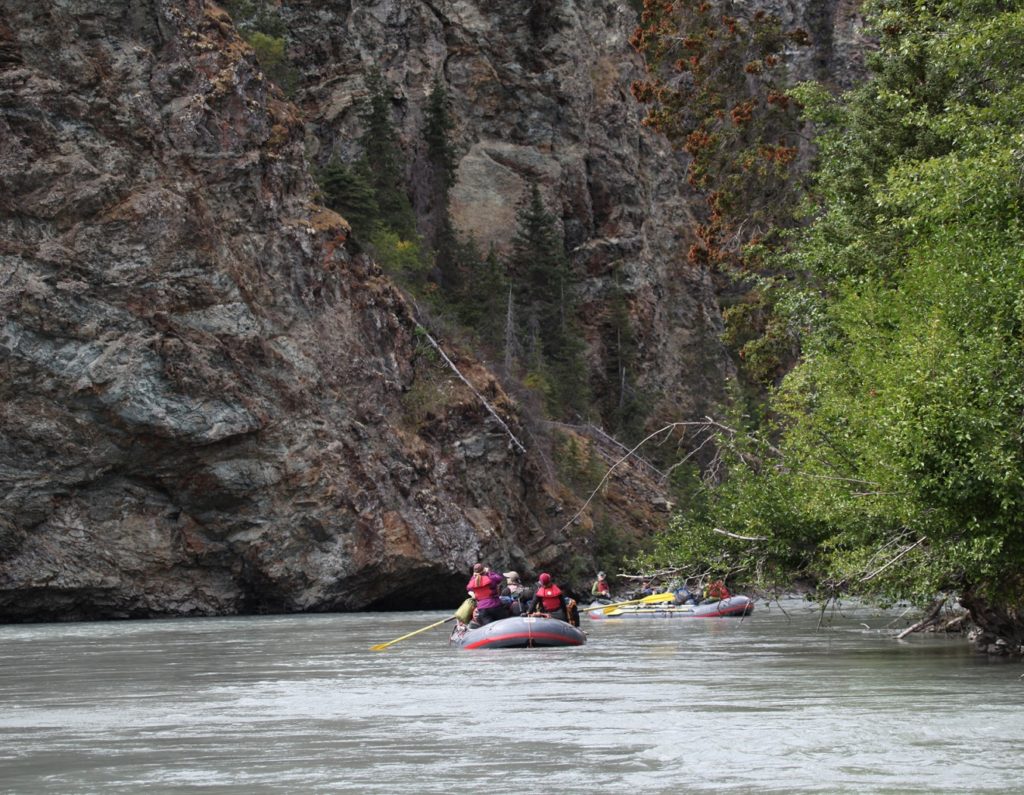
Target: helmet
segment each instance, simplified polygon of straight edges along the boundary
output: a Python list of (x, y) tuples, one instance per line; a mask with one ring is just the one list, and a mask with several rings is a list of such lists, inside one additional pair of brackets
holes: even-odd
[(550, 584), (551, 580), (550, 574), (546, 573), (541, 573), (539, 577), (539, 581), (542, 585), (546, 585)]

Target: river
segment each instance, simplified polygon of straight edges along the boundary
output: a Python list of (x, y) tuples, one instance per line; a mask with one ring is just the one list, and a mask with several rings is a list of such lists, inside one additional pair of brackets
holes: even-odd
[(963, 641), (928, 636), (895, 641), (899, 613), (851, 607), (829, 614), (821, 628), (817, 611), (796, 599), (759, 607), (748, 619), (586, 622), (588, 644), (573, 649), (461, 651), (446, 646), (447, 626), (430, 630), (376, 653), (368, 648), (445, 617), (432, 612), (295, 616), (0, 626), (0, 791), (7, 793), (134, 793), (143, 792), (260, 793), (449, 793), (461, 790), (532, 793), (857, 792), (1021, 792), (1024, 787), (1024, 668), (976, 656)]

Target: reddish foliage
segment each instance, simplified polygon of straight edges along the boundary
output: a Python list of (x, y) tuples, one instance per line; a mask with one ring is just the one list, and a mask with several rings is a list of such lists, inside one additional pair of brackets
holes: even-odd
[[(687, 260), (695, 266), (741, 267), (749, 238), (772, 226), (784, 225), (787, 172), (799, 150), (782, 142), (798, 126), (797, 105), (777, 84), (782, 56), (792, 44), (810, 40), (805, 31), (784, 32), (779, 18), (765, 12), (743, 13), (742, 5), (716, 0), (704, 0), (698, 4), (644, 0), (643, 24), (631, 40), (645, 57), (650, 80), (633, 83), (633, 96), (650, 106), (644, 124), (669, 136), (674, 144), (692, 156), (686, 180), (695, 190), (707, 192), (706, 224), (697, 231), (697, 241), (687, 252)], [(765, 220), (757, 224), (747, 223), (752, 215)], [(680, 72), (690, 73), (684, 80), (677, 79)]]
[(690, 133), (683, 148), (691, 155), (696, 156), (705, 148), (711, 144), (713, 140), (712, 136), (702, 129), (698, 129)]
[(652, 95), (650, 85), (647, 81), (634, 80), (631, 84), (631, 93), (638, 102), (648, 102)]
[(798, 28), (788, 33), (788, 36), (793, 43), (802, 46), (807, 46), (811, 44), (811, 38), (808, 32), (802, 28)]
[(755, 106), (755, 101), (751, 99), (738, 104), (731, 109), (730, 116), (734, 124), (739, 127), (749, 123), (753, 117), (753, 113)]

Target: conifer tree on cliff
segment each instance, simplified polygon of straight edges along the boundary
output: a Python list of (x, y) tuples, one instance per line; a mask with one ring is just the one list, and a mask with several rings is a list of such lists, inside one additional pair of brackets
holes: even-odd
[(431, 244), (434, 250), (442, 287), (449, 296), (457, 294), (463, 282), (459, 259), (458, 242), (449, 212), (449, 192), (454, 183), (455, 169), (455, 152), (450, 138), (454, 123), (448, 110), (448, 94), (443, 79), (438, 74), (434, 79), (425, 105), (422, 135), (426, 148), (426, 155), (430, 170), (430, 205), (427, 211), (433, 218), (429, 225), (432, 230)]
[(326, 205), (340, 213), (350, 222), (357, 239), (368, 242), (381, 232), (403, 240), (415, 240), (415, 219), (405, 190), (404, 159), (391, 118), (388, 86), (378, 71), (372, 71), (366, 76), (368, 95), (361, 113), (364, 130), (358, 141), (364, 153), (353, 164), (345, 164), (336, 155), (318, 176)]
[(528, 372), (527, 381), (544, 392), (551, 410), (560, 413), (584, 410), (587, 400), (586, 372), (583, 360), (583, 343), (575, 316), (576, 308), (568, 261), (554, 216), (545, 209), (538, 185), (532, 184), (527, 202), (519, 212), (517, 229), (508, 261), (508, 270), (516, 306), (517, 331)]
[(448, 107), (448, 96), (445, 84), (441, 76), (437, 75), (432, 82), (431, 91), (427, 98), (424, 114), (422, 134), (427, 147), (427, 154), (433, 168), (438, 186), (438, 193), (447, 201), (448, 192), (454, 182), (455, 162), (455, 153), (450, 138), (454, 125)]
[(366, 169), (357, 164), (353, 167), (343, 163), (336, 156), (320, 173), (318, 178), (326, 206), (340, 213), (351, 225), (357, 239), (367, 239), (372, 235), (380, 215), (374, 188), (366, 174)]
[(416, 235), (415, 219), (406, 190), (404, 159), (391, 116), (390, 88), (380, 73), (374, 69), (369, 72), (366, 79), (368, 94), (362, 114), (364, 130), (358, 141), (364, 153), (357, 166), (362, 175), (372, 185), (381, 223), (404, 240), (414, 240)]

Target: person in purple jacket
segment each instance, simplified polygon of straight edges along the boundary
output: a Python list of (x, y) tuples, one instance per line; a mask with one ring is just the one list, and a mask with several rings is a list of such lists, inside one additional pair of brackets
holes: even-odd
[(468, 592), (476, 601), (475, 621), (481, 626), (496, 620), (508, 617), (508, 610), (502, 603), (499, 596), (499, 587), (503, 578), (501, 574), (492, 571), (481, 563), (476, 563), (473, 568), (473, 573), (466, 587)]

